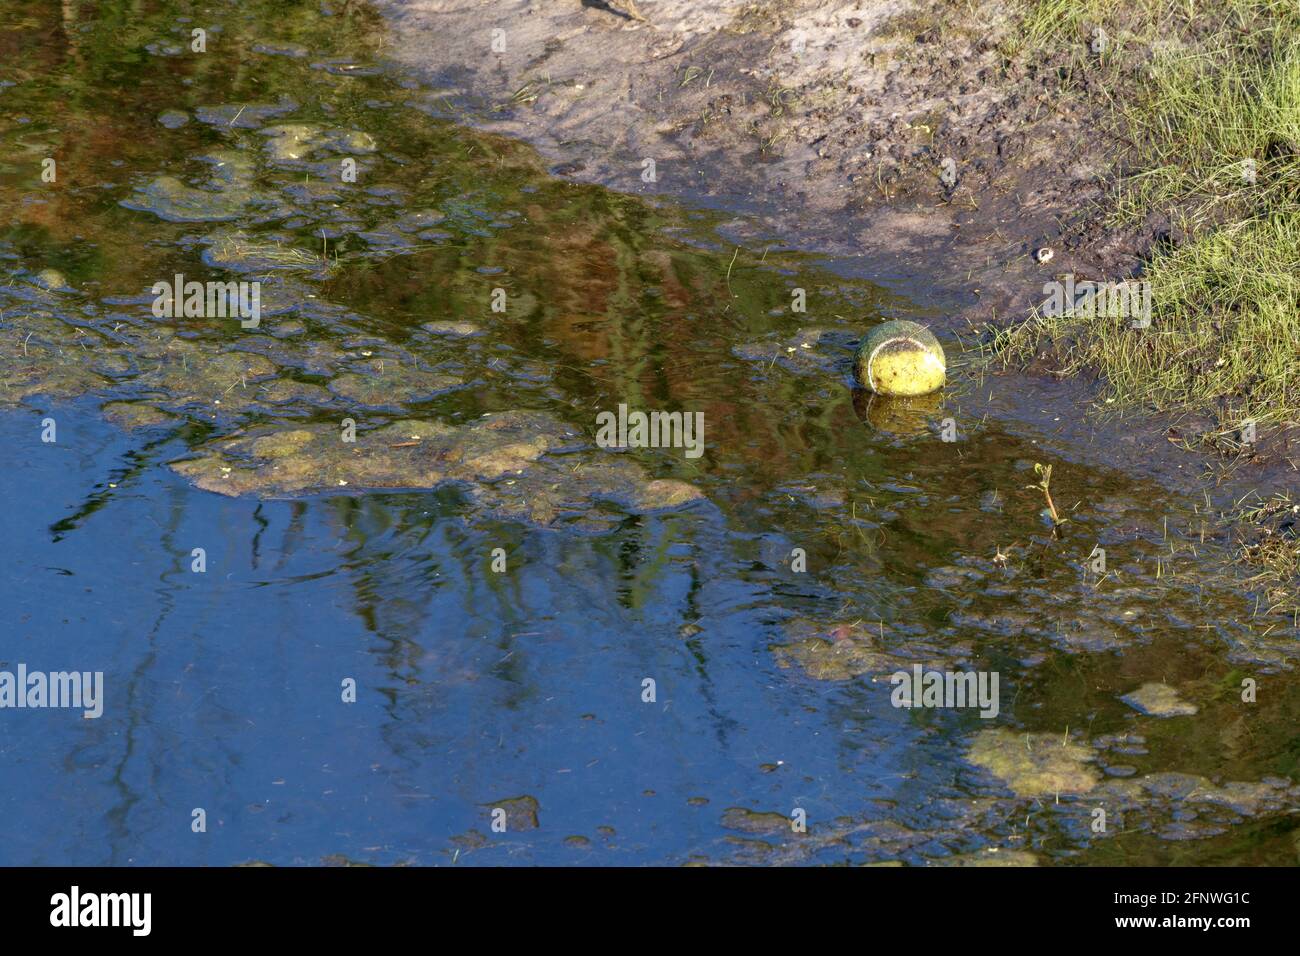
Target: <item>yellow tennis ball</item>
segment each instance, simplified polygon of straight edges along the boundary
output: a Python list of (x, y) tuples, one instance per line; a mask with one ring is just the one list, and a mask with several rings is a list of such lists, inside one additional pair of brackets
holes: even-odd
[(944, 386), (946, 375), (946, 360), (941, 344), (927, 328), (915, 322), (897, 320), (883, 323), (871, 331), (857, 353), (854, 371), (859, 384), (879, 394), (889, 396), (913, 396), (929, 394)]

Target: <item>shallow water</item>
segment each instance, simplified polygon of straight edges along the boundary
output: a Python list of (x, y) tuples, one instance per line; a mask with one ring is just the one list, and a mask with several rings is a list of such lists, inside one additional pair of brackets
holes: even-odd
[[(891, 862), (1296, 863), (1296, 629), (1225, 568), (1225, 543), (1207, 502), (1061, 446), (1052, 422), (1011, 417), (989, 395), (1018, 385), (987, 376), (951, 337), (952, 383), (941, 397), (900, 406), (854, 391), (848, 372), (854, 342), (880, 318), (940, 319), (945, 301), (923, 289), (868, 282), (869, 263), (812, 260), (771, 243), (731, 244), (744, 223), (558, 180), (528, 147), (475, 133), (429, 113), (382, 64), (382, 26), (372, 18), (246, 2), (190, 23), (184, 4), (103, 4), (84, 18), (28, 2), (1, 28), (4, 160), (0, 162), (0, 391), (6, 627), (0, 669), (104, 671), (107, 698), (99, 720), (65, 710), (0, 710), (0, 864)], [(888, 674), (913, 664), (999, 673), (999, 715), (892, 707)], [(618, 407), (704, 413), (705, 454), (596, 448), (596, 413)], [(262, 323), (153, 316), (150, 287), (174, 276), (261, 281)], [(1167, 683), (1195, 715), (1144, 715), (1120, 698), (1151, 682)], [(1053, 535), (1033, 464), (1053, 464), (1052, 496), (1071, 519)], [(193, 27), (208, 27), (208, 53), (188, 52)], [(344, 417), (356, 422), (357, 444), (333, 440)], [(57, 159), (57, 181), (41, 183), (43, 157)], [(808, 833), (791, 832), (794, 808), (807, 812)], [(806, 290), (807, 314), (792, 312), (792, 290)], [(340, 181), (345, 159), (356, 160), (357, 183)], [(206, 811), (206, 833), (191, 832), (193, 809)]]

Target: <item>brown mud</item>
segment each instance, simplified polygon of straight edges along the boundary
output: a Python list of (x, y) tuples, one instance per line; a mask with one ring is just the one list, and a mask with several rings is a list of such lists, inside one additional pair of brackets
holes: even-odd
[[(958, 315), (1000, 313), (1037, 304), (1043, 278), (1064, 271), (1130, 272), (1155, 232), (1085, 236), (1103, 189), (1111, 148), (1102, 117), (1065, 90), (1059, 64), (1003, 50), (1016, 25), (1002, 4), (986, 2), (957, 7), (942, 0), (784, 0), (706, 5), (677, 0), (647, 3), (647, 24), (574, 0), (511, 3), (464, 0), (379, 0), (394, 29), (384, 54), (417, 71), (430, 86), (412, 93), (432, 112), (447, 112), (480, 127), (527, 139), (554, 161), (554, 173), (646, 195), (664, 194), (746, 214), (783, 243), (832, 255), (869, 258), (880, 275), (907, 278), (971, 301)], [(1057, 253), (1046, 270), (1032, 255), (1046, 245)], [(951, 188), (943, 180), (943, 160), (952, 158), (957, 175)], [(655, 160), (655, 182), (643, 181), (644, 160)], [(504, 51), (492, 52), (492, 30), (503, 31)]]

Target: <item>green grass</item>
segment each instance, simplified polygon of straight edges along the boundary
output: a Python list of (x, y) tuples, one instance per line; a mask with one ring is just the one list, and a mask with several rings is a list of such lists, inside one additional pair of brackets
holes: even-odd
[[(1118, 226), (1157, 211), (1169, 216), (1182, 245), (1157, 252), (1139, 276), (1151, 284), (1151, 327), (1130, 329), (1131, 318), (1038, 314), (996, 334), (992, 348), (1011, 363), (1049, 355), (1064, 372), (1100, 371), (1114, 406), (1214, 410), (1225, 428), (1250, 417), (1260, 424), (1293, 424), (1300, 420), (1300, 5), (1294, 0), (1026, 0), (1025, 45), (1041, 49), (1057, 44), (1104, 74), (1100, 86), (1118, 133), (1134, 145), (1109, 203), (1109, 225)], [(1122, 49), (1109, 62), (1088, 50), (1087, 36), (1099, 24)], [(1254, 164), (1254, 181), (1248, 180), (1246, 160)]]
[(1268, 498), (1252, 496), (1252, 500), (1239, 502), (1226, 516), (1232, 525), (1237, 537), (1238, 559), (1255, 572), (1248, 582), (1260, 586), (1263, 598), (1269, 603), (1269, 607), (1259, 609), (1267, 613), (1283, 613), (1294, 621), (1300, 620), (1300, 589), (1296, 586), (1300, 577), (1300, 535), (1296, 532), (1300, 521), (1300, 505), (1287, 494), (1276, 494)]
[[(1300, 195), (1300, 14), (1296, 12), (1292, 29), (1283, 34), (1272, 20), (1269, 26), (1211, 49), (1160, 55), (1151, 71), (1149, 86), (1124, 116), (1143, 148), (1144, 171), (1123, 183), (1122, 207), (1132, 214), (1153, 206), (1178, 204), (1193, 227), (1209, 226), (1222, 217), (1242, 218), (1279, 212), (1295, 212)], [(1248, 160), (1254, 167), (1253, 183), (1245, 175)]]
[(1123, 46), (1132, 43), (1148, 45), (1194, 34), (1217, 33), (1221, 36), (1233, 31), (1276, 28), (1280, 31), (1293, 27), (1299, 17), (1293, 0), (1019, 0), (1023, 12), (1020, 33), (1025, 47), (1041, 48), (1091, 38), (1093, 28), (1102, 27), (1111, 42)]
[(1071, 41), (1090, 33), (1093, 28), (1115, 22), (1115, 17), (1133, 3), (1122, 0), (1035, 0), (1028, 4), (1019, 35), (1024, 45), (1033, 48), (1041, 48), (1054, 44)]
[(1132, 317), (1038, 316), (998, 334), (993, 346), (1007, 361), (1027, 360), (1044, 353), (1055, 357), (1065, 373), (1098, 369), (1104, 374), (1111, 401), (1123, 406), (1148, 404), (1160, 409), (1206, 408), (1214, 404), (1225, 427), (1251, 418), (1261, 425), (1296, 421), (1300, 414), (1300, 230), (1300, 216), (1279, 214), (1266, 219), (1245, 220), (1221, 227), (1175, 250), (1155, 257), (1144, 277), (1151, 285), (1151, 326), (1147, 329), (1131, 329)]

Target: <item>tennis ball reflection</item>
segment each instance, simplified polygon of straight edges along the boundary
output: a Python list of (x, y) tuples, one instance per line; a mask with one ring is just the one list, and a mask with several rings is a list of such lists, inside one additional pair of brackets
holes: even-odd
[(902, 437), (925, 436), (930, 430), (929, 422), (940, 415), (942, 407), (941, 396), (937, 393), (921, 396), (902, 398), (887, 397), (862, 389), (855, 389), (853, 393), (853, 404), (855, 412), (860, 420), (879, 432)]

